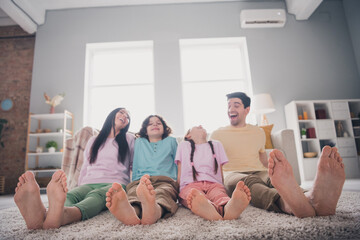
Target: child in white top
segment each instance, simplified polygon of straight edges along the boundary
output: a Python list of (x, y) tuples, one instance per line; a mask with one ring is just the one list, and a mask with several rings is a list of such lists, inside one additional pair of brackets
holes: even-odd
[(237, 219), (249, 203), (251, 196), (249, 189), (242, 181), (238, 183), (233, 193), (231, 199), (227, 194), (223, 182), (222, 166), (228, 162), (224, 149), (221, 143), (217, 141), (211, 141), (207, 142), (206, 138), (207, 134), (205, 129), (200, 126), (190, 129), (185, 137), (185, 141), (181, 142), (178, 147), (175, 161), (178, 166), (178, 181), (180, 185), (179, 201), (183, 205), (188, 208), (197, 215), (209, 220), (226, 220)]

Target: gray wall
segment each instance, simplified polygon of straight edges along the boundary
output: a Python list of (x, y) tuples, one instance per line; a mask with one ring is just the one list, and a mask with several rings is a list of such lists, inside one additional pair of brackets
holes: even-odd
[(360, 76), (360, 22), (360, 1), (358, 0), (343, 0), (344, 9), (348, 24), (350, 34), (352, 41), (353, 46), (357, 64), (358, 72)]
[(343, 7), (342, 1), (324, 1), (308, 21), (296, 21), (293, 15), (287, 15), (287, 22), (284, 28), (260, 29), (240, 29), (239, 14), (241, 9), (262, 8), (286, 8), (284, 1), (273, 1), (271, 2), (240, 2), (139, 6), (52, 11), (47, 13), (46, 24), (40, 26), (37, 32), (30, 109), (33, 113), (48, 113), (48, 106), (44, 103), (43, 92), (45, 91), (51, 96), (63, 92), (67, 93), (65, 99), (57, 110), (67, 109), (75, 113), (75, 129), (82, 127), (83, 113), (83, 93), (86, 43), (149, 40), (154, 40), (155, 56), (155, 80), (157, 113), (163, 115), (174, 128), (176, 134), (182, 134), (183, 125), (180, 66), (178, 40), (184, 38), (246, 37), (247, 41), (254, 94), (267, 92), (272, 95), (277, 111), (268, 115), (269, 121), (275, 124), (275, 131), (286, 127), (284, 112), (284, 105), (293, 100), (328, 99), (360, 98), (360, 81), (353, 48)]

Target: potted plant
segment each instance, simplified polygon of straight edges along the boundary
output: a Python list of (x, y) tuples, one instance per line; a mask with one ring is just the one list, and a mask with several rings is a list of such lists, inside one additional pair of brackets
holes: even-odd
[(5, 119), (0, 119), (0, 146), (4, 147), (4, 144), (2, 140), (3, 132), (5, 125), (9, 122)]
[(56, 151), (57, 147), (58, 147), (57, 142), (52, 140), (53, 141), (48, 141), (46, 144), (46, 148), (47, 148), (49, 153), (54, 153)]

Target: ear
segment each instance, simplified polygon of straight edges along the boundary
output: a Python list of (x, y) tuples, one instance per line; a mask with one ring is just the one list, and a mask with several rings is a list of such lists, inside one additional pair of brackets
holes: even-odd
[(246, 114), (249, 114), (250, 110), (250, 106), (249, 106), (246, 108), (245, 109)]

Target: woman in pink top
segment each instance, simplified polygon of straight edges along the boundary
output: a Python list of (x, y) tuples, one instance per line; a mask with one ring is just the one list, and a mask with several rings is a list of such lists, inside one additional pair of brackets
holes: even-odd
[(221, 143), (217, 141), (206, 141), (207, 131), (201, 126), (197, 126), (188, 131), (184, 139), (187, 140), (179, 143), (175, 160), (178, 166), (178, 180), (180, 187), (179, 199), (181, 204), (188, 208), (197, 215), (209, 220), (229, 220), (238, 218), (249, 203), (251, 196), (249, 189), (242, 181), (238, 183), (233, 193), (231, 199), (227, 194), (223, 182), (222, 165), (226, 164), (228, 160), (223, 147)]
[(61, 170), (56, 171), (53, 175), (47, 187), (47, 192), (49, 203), (49, 209), (45, 208), (40, 197), (39, 186), (36, 181), (33, 173), (30, 171), (25, 172), (20, 178), (14, 199), (29, 229), (44, 229), (55, 228), (78, 221), (88, 219), (100, 213), (101, 211), (106, 210), (106, 193), (114, 181), (124, 185), (128, 184), (130, 180), (130, 169), (132, 164), (134, 144), (134, 136), (126, 132), (129, 130), (130, 119), (128, 113), (125, 108), (116, 108), (107, 117), (103, 126), (98, 136), (90, 138), (84, 152), (84, 162), (82, 166), (78, 180), (78, 186), (67, 193), (66, 178), (65, 173)]

